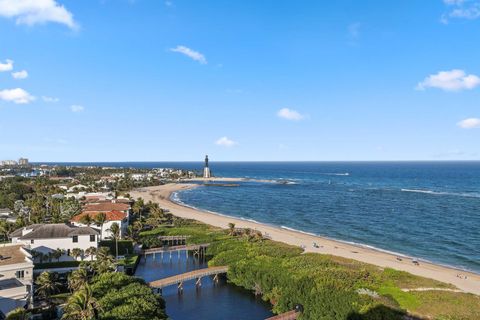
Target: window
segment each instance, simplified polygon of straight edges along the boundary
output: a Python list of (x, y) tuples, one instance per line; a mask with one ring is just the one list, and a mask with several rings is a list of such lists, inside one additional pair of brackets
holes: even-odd
[(73, 243), (77, 243), (78, 241), (78, 236), (74, 235), (73, 238)]
[(34, 244), (34, 239), (31, 239), (31, 244)]
[(90, 242), (95, 242), (95, 235), (90, 235)]
[(24, 270), (20, 270), (22, 271), (16, 271), (16, 278), (21, 279), (25, 278), (24, 277)]

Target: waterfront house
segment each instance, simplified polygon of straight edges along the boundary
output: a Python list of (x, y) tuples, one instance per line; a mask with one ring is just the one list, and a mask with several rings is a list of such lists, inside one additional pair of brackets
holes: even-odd
[[(15, 230), (10, 236), (13, 243), (23, 244), (27, 249), (40, 253), (45, 257), (51, 255), (55, 250), (59, 249), (63, 250), (63, 254), (57, 259), (60, 261), (70, 261), (75, 259), (70, 256), (71, 249), (78, 248), (84, 251), (91, 247), (98, 248), (99, 232), (93, 228), (89, 227), (81, 227), (68, 224), (35, 224)], [(77, 257), (78, 261), (83, 257)]]
[[(122, 211), (112, 210), (113, 211), (103, 212), (105, 215), (105, 222), (101, 225), (93, 224), (100, 229), (101, 239), (111, 238), (113, 234), (109, 231), (114, 222), (119, 225), (120, 229), (120, 236), (123, 237), (126, 233), (128, 225), (128, 214)], [(72, 224), (78, 226), (86, 226), (82, 222), (83, 217), (89, 214), (91, 220), (95, 221), (96, 217), (102, 212), (90, 212), (85, 211), (71, 218)]]
[(119, 211), (125, 213), (127, 216), (127, 224), (129, 220), (131, 208), (129, 200), (125, 199), (114, 199), (107, 201), (99, 201), (95, 203), (89, 203), (84, 206), (83, 212), (90, 213), (103, 212), (105, 213), (113, 211)]
[(17, 307), (25, 307), (30, 303), (33, 293), (33, 263), (31, 254), (20, 245), (18, 244), (5, 244), (0, 247), (0, 313), (6, 314)]

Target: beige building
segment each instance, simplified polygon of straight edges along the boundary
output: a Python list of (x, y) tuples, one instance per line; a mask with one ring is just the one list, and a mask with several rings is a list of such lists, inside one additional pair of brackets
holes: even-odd
[(24, 307), (30, 303), (33, 295), (33, 267), (34, 267), (31, 255), (24, 249), (22, 245), (14, 244), (5, 244), (0, 247), (0, 309), (1, 313), (6, 314), (10, 311), (18, 307)]

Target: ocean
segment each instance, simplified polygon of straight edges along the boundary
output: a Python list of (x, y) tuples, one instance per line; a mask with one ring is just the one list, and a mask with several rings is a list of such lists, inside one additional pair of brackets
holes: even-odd
[[(273, 181), (268, 183), (250, 181), (239, 183), (239, 187), (206, 186), (184, 191), (174, 195), (174, 200), (201, 209), (274, 225), (370, 247), (475, 272), (480, 273), (480, 162), (211, 162), (210, 166), (214, 176), (241, 177)], [(106, 163), (100, 165), (143, 167), (171, 167), (202, 170), (202, 163), (188, 162), (132, 163)]]

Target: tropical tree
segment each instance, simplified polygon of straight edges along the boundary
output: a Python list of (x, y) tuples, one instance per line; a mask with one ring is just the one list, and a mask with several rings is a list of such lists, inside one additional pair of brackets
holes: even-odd
[(97, 226), (101, 228), (100, 237), (100, 241), (103, 234), (103, 226), (107, 219), (106, 214), (102, 212), (100, 212), (95, 216), (94, 221)]
[(96, 255), (97, 251), (97, 248), (95, 247), (90, 247), (86, 249), (85, 252), (86, 255), (90, 256), (90, 257), (93, 262), (93, 256)]
[(235, 223), (228, 223), (229, 235), (234, 236), (235, 234)]
[(77, 270), (72, 271), (68, 278), (68, 284), (69, 288), (73, 291), (76, 291), (88, 283), (88, 272), (86, 268), (80, 268)]
[(4, 220), (0, 220), (0, 233), (3, 237), (5, 241), (8, 241), (9, 239), (9, 233), (12, 231), (13, 227), (10, 223)]
[(115, 242), (116, 247), (115, 258), (118, 259), (118, 240), (120, 237), (120, 225), (119, 227), (118, 223), (114, 222), (108, 230), (109, 231), (111, 232), (111, 237)]
[(89, 214), (87, 214), (85, 215), (80, 218), (80, 222), (85, 225), (90, 226), (93, 222), (93, 220)]
[(73, 248), (70, 252), (70, 256), (72, 256), (76, 261), (78, 257), (81, 257), (82, 262), (83, 261), (83, 257), (84, 251), (82, 249), (78, 248)]
[(42, 252), (33, 250), (31, 251), (32, 257), (34, 260), (35, 261), (36, 259), (40, 260), (40, 263), (42, 263), (44, 258), (44, 254)]
[(5, 320), (25, 320), (29, 319), (29, 315), (27, 311), (23, 308), (19, 307), (11, 311), (6, 315)]
[(110, 254), (109, 249), (106, 247), (100, 247), (97, 251), (96, 256), (96, 260), (93, 266), (93, 267), (96, 272), (96, 273), (101, 274), (115, 270), (115, 258), (111, 255)]
[(144, 201), (142, 198), (138, 198), (135, 202), (132, 207), (132, 210), (135, 215), (139, 217), (140, 221), (142, 218), (142, 213), (144, 209), (145, 203), (144, 205)]
[(58, 281), (58, 273), (51, 273), (47, 271), (43, 271), (38, 277), (35, 283), (36, 285), (36, 292), (40, 298), (44, 298), (48, 303), (50, 300), (50, 296), (54, 293), (58, 291), (61, 284)]
[(64, 309), (64, 314), (61, 319), (72, 320), (83, 320), (98, 319), (98, 315), (100, 307), (96, 299), (94, 298), (93, 293), (89, 285), (85, 284), (75, 293), (69, 298), (66, 305)]
[(52, 257), (52, 258), (57, 259), (57, 262), (59, 262), (60, 258), (61, 258), (65, 251), (62, 249), (58, 248), (51, 253)]

